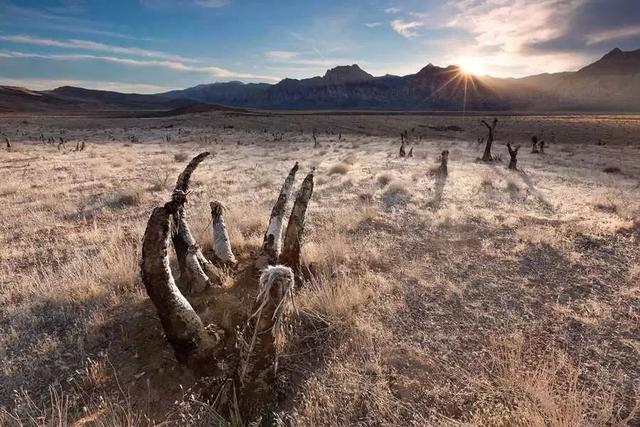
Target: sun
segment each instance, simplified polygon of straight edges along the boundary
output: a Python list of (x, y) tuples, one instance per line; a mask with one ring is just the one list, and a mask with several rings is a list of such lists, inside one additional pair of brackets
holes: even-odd
[(464, 58), (460, 58), (457, 62), (461, 70), (464, 74), (480, 76), (488, 74), (481, 61), (477, 58), (465, 57)]

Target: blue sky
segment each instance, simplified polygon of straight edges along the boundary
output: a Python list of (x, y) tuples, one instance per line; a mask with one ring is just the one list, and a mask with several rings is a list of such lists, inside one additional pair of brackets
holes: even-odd
[(640, 0), (372, 0), (350, 1), (326, 0), (24, 0), (0, 0), (0, 83), (46, 89), (68, 84), (92, 88), (148, 93), (212, 82), (233, 80), (275, 82), (285, 77), (300, 78), (321, 75), (332, 66), (357, 63), (373, 75), (414, 73), (430, 62), (437, 65), (460, 64), (472, 72), (515, 77), (529, 74), (577, 69), (617, 46), (627, 50), (640, 48)]

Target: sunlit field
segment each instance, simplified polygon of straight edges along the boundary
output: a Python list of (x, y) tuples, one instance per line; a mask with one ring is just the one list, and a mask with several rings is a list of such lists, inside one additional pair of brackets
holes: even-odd
[[(251, 422), (218, 405), (215, 385), (177, 362), (140, 278), (141, 240), (152, 209), (168, 201), (177, 178), (191, 158), (204, 150), (212, 153), (193, 174), (187, 208), (192, 233), (206, 254), (212, 246), (209, 201), (219, 200), (226, 206), (225, 219), (233, 251), (242, 262), (258, 251), (282, 182), (296, 161), (301, 168), (293, 192), (313, 169), (316, 185), (307, 212), (302, 254), (313, 275), (293, 292), (295, 311), (279, 358), (275, 402), (270, 402), (274, 422), (297, 425), (577, 426), (638, 425), (640, 412), (640, 287), (640, 116), (629, 115), (498, 116), (492, 163), (479, 162), (487, 129), (479, 123), (494, 116), (446, 115), (214, 113), (162, 118), (7, 116), (0, 118), (0, 127), (12, 145), (0, 153), (2, 218), (0, 222), (0, 424), (10, 426), (74, 426), (219, 425)], [(508, 170), (507, 141), (520, 146), (517, 170)], [(531, 153), (531, 136), (537, 134), (546, 141), (544, 154)], [(399, 157), (400, 135), (405, 130), (413, 157)], [(214, 300), (196, 308), (224, 313), (228, 306)], [(448, 175), (438, 174), (442, 150), (449, 150)], [(54, 144), (41, 143), (41, 136), (57, 138)]]

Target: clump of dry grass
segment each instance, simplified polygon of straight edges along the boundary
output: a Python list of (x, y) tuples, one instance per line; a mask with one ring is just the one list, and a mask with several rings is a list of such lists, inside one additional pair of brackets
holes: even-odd
[(402, 181), (392, 181), (387, 188), (387, 193), (390, 194), (396, 195), (407, 196), (411, 193), (408, 187), (409, 187), (408, 184)]
[(120, 208), (134, 206), (139, 206), (142, 202), (144, 195), (143, 191), (139, 189), (132, 188), (124, 190), (113, 197), (109, 203), (109, 207), (116, 207)]
[(625, 425), (640, 413), (640, 399), (628, 415), (615, 414), (612, 410), (616, 397), (610, 390), (603, 389), (590, 393), (580, 386), (579, 379), (581, 372), (572, 362), (565, 352), (544, 346), (541, 352), (528, 347), (521, 332), (497, 338), (492, 345), (490, 356), (491, 362), (483, 376), (476, 377), (483, 392), (479, 399), (474, 403), (471, 420), (471, 425), (518, 425), (568, 427), (583, 425), (597, 426), (604, 425)]
[(392, 175), (388, 173), (383, 173), (379, 175), (378, 175), (376, 179), (378, 183), (379, 184), (383, 187), (390, 183), (393, 179)]
[(343, 161), (333, 165), (329, 168), (328, 173), (330, 175), (336, 174), (340, 174), (344, 175), (344, 174), (348, 173), (351, 168), (351, 164), (350, 164), (345, 161)]
[(178, 153), (175, 153), (174, 156), (174, 161), (177, 162), (182, 163), (187, 161), (190, 160), (189, 154), (187, 153), (182, 152)]

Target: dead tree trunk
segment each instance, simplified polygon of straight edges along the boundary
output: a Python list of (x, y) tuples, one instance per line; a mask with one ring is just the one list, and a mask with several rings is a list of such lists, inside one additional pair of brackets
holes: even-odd
[(495, 137), (495, 130), (498, 122), (497, 118), (494, 118), (492, 124), (490, 125), (484, 120), (481, 121), (482, 124), (486, 126), (488, 130), (488, 134), (484, 151), (482, 161), (489, 162), (493, 160), (491, 153), (491, 147)]
[(298, 280), (300, 274), (303, 270), (301, 255), (301, 242), (304, 231), (304, 222), (309, 201), (312, 195), (314, 186), (314, 176), (311, 172), (304, 180), (298, 193), (289, 219), (285, 235), (282, 253), (279, 259), (280, 263), (292, 268)]
[(439, 167), (438, 172), (441, 176), (447, 176), (448, 174), (448, 160), (449, 152), (448, 150), (444, 150), (441, 154), (441, 162)]
[(210, 357), (219, 353), (222, 340), (214, 334), (209, 333), (192, 307), (177, 287), (170, 269), (168, 254), (169, 233), (171, 222), (171, 215), (176, 213), (181, 204), (180, 200), (173, 200), (162, 207), (155, 208), (149, 219), (143, 240), (141, 265), (142, 277), (146, 290), (158, 313), (165, 334), (174, 351), (177, 360), (200, 373), (206, 373), (211, 368), (215, 368), (215, 364), (207, 364)]
[(408, 157), (412, 158), (413, 157), (414, 157), (413, 151), (413, 147), (411, 147), (408, 154)]
[(282, 233), (285, 210), (288, 200), (292, 191), (293, 185), (298, 168), (297, 162), (290, 171), (282, 186), (279, 196), (272, 210), (268, 226), (263, 239), (263, 244), (259, 255), (256, 261), (256, 267), (261, 268), (276, 261), (281, 252), (282, 242)]
[(537, 154), (539, 153), (538, 146), (538, 138), (535, 134), (531, 139), (532, 143), (532, 149), (531, 153)]
[(540, 154), (544, 154), (544, 148), (545, 144), (544, 140), (541, 140), (539, 143), (539, 148)]
[(508, 167), (508, 169), (515, 170), (517, 170), (517, 157), (518, 151), (520, 148), (520, 146), (515, 147), (515, 149), (512, 148), (510, 143), (508, 143), (507, 146), (510, 157), (510, 161)]
[[(218, 377), (223, 383), (232, 385), (220, 401), (235, 402), (227, 405), (240, 408), (242, 417), (249, 423), (258, 419), (262, 410), (269, 407), (275, 396), (274, 381), (278, 366), (278, 358), (286, 338), (285, 324), (292, 311), (293, 292), (296, 280), (293, 272), (301, 267), (300, 253), (306, 212), (313, 189), (313, 173), (306, 177), (297, 195), (287, 227), (280, 262), (286, 265), (267, 265), (260, 274), (255, 267), (255, 260), (250, 260), (240, 269), (228, 270), (229, 278), (235, 282), (228, 287), (207, 289), (205, 295), (192, 297), (208, 308), (198, 315), (192, 305), (177, 286), (170, 268), (168, 253), (171, 229), (174, 228), (174, 241), (186, 247), (185, 261), (189, 272), (202, 267), (202, 262), (211, 264), (201, 253), (189, 232), (185, 210), (191, 174), (208, 153), (203, 153), (192, 160), (178, 179), (170, 201), (163, 206), (154, 209), (147, 224), (142, 247), (141, 273), (145, 288), (158, 313), (164, 332), (179, 362), (185, 364), (199, 375)], [(211, 202), (213, 229), (213, 250), (217, 260), (235, 261), (224, 222), (221, 202)], [(274, 210), (280, 220), (298, 168), (296, 164), (285, 181)], [(194, 275), (184, 278), (190, 281), (199, 281)], [(191, 290), (195, 286), (192, 282), (183, 287)], [(278, 233), (266, 231), (265, 236), (273, 236)], [(278, 229), (270, 222), (270, 229)]]
[(233, 266), (237, 264), (237, 261), (231, 248), (230, 242), (223, 215), (224, 208), (221, 202), (215, 201), (210, 202), (212, 220), (213, 244), (213, 250), (217, 263), (221, 265)]
[(12, 146), (8, 137), (4, 136), (6, 137), (4, 137), (6, 146), (6, 150), (9, 151), (12, 149)]
[(313, 129), (312, 137), (313, 137), (314, 144), (314, 148), (319, 148), (320, 146), (320, 145), (317, 139), (317, 133), (316, 129)]

